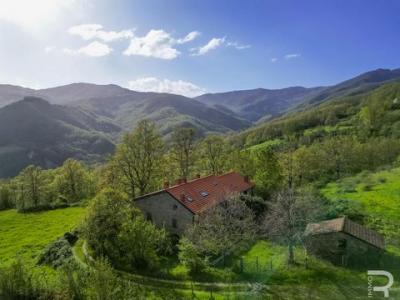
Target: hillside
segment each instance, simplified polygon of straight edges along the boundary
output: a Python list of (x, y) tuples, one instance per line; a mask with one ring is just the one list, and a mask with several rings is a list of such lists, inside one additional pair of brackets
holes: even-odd
[(323, 138), (324, 136), (335, 135), (366, 135), (371, 134), (375, 136), (383, 136), (392, 135), (397, 138), (400, 133), (400, 108), (399, 104), (400, 94), (400, 81), (389, 82), (379, 85), (369, 90), (351, 95), (341, 96), (330, 99), (317, 105), (307, 106), (307, 108), (301, 111), (293, 111), (273, 120), (263, 123), (237, 134), (230, 139), (233, 143), (247, 147), (259, 144), (271, 139), (281, 138), (287, 134), (293, 134), (305, 142), (310, 143), (314, 140)]
[(340, 97), (347, 96), (352, 96), (364, 93), (369, 91), (383, 84), (400, 79), (400, 69), (379, 69), (364, 73), (353, 78), (332, 86), (324, 89), (316, 95), (305, 101), (299, 107), (305, 108), (309, 105), (314, 105), (333, 99)]
[(111, 118), (118, 124), (127, 130), (133, 128), (138, 121), (145, 118), (152, 120), (158, 124), (163, 135), (168, 135), (174, 127), (182, 125), (187, 126), (193, 126), (199, 130), (200, 135), (215, 133), (223, 133), (234, 130), (239, 130), (248, 127), (250, 123), (231, 115), (205, 105), (198, 101), (178, 95), (151, 93), (139, 93), (135, 92), (130, 95), (111, 97), (94, 98), (74, 103), (74, 105), (88, 111)]
[(60, 104), (78, 108), (85, 111), (95, 117), (99, 115), (107, 118), (111, 121), (127, 130), (132, 130), (137, 122), (145, 118), (155, 121), (159, 126), (163, 134), (167, 135), (175, 127), (180, 125), (193, 126), (198, 129), (200, 137), (210, 133), (224, 133), (249, 127), (251, 123), (242, 119), (234, 114), (213, 108), (193, 99), (178, 95), (170, 94), (137, 92), (114, 85), (100, 85), (84, 83), (75, 83), (68, 85), (46, 89), (38, 90), (25, 89), (14, 86), (0, 87), (0, 97), (5, 98), (4, 103), (11, 103), (19, 100), (24, 96), (34, 96), (42, 98), (53, 104)]
[(220, 109), (227, 109), (250, 121), (254, 122), (259, 120), (262, 118), (266, 120), (276, 116), (284, 112), (290, 108), (302, 102), (306, 98), (316, 94), (317, 93), (324, 88), (318, 88), (291, 87), (287, 88), (274, 90), (258, 88), (260, 89), (235, 91), (223, 93), (205, 94), (198, 97), (195, 99)]
[(78, 109), (49, 104), (46, 100), (38, 98), (28, 97), (23, 100), (9, 105), (0, 110), (0, 177), (7, 177), (16, 175), (21, 169), (30, 164), (36, 164), (46, 168), (56, 167), (69, 157), (85, 160), (97, 159), (114, 150), (114, 144), (108, 140), (107, 135), (117, 134), (121, 129), (117, 126), (105, 120), (98, 119)]

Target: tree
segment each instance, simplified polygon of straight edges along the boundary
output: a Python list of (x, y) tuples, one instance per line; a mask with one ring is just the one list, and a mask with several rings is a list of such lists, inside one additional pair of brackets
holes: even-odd
[[(254, 218), (254, 214), (238, 196), (233, 196), (223, 203), (208, 210), (199, 216), (192, 226), (190, 226), (183, 236), (194, 245), (193, 246), (199, 255), (205, 259), (208, 257), (215, 257), (224, 256), (230, 253), (236, 253), (246, 248), (256, 235), (256, 227)], [(191, 247), (186, 247), (189, 251), (193, 251)], [(181, 244), (180, 248), (185, 247)], [(187, 243), (187, 241), (183, 240), (181, 241)]]
[(137, 269), (139, 270), (155, 266), (159, 256), (169, 250), (168, 238), (165, 230), (156, 228), (152, 223), (146, 222), (141, 212), (131, 204), (126, 195), (108, 188), (106, 188), (93, 199), (83, 227), (83, 234), (88, 244), (94, 252), (97, 257), (105, 257), (109, 259), (112, 264), (120, 268)]
[(199, 250), (192, 241), (185, 237), (182, 237), (179, 242), (178, 246), (179, 252), (178, 256), (181, 263), (189, 269), (191, 273), (199, 273), (205, 268), (206, 264), (204, 260), (201, 256), (201, 254)]
[(265, 199), (269, 198), (271, 194), (278, 189), (281, 184), (283, 179), (282, 170), (279, 164), (278, 157), (275, 152), (271, 147), (265, 147), (255, 153), (255, 160), (256, 170), (254, 178), (256, 185), (256, 189), (259, 194)]
[(322, 217), (322, 210), (323, 212), (321, 201), (309, 191), (296, 191), (292, 188), (287, 188), (282, 190), (281, 190), (275, 194), (268, 208), (268, 212), (265, 217), (264, 222), (264, 230), (267, 236), (268, 237), (282, 242), (288, 246), (288, 264), (295, 264), (294, 249), (295, 245), (302, 241), (303, 233), (305, 228), (308, 223), (316, 220)]
[(212, 174), (217, 175), (221, 174), (224, 170), (226, 166), (227, 156), (227, 146), (222, 137), (218, 136), (208, 136), (202, 141), (200, 146), (201, 152), (201, 157), (203, 161), (207, 174)]
[(127, 192), (132, 200), (136, 195), (137, 189), (139, 195), (143, 195), (156, 185), (155, 181), (160, 177), (160, 168), (163, 151), (163, 143), (160, 135), (155, 128), (155, 124), (147, 120), (139, 121), (137, 128), (131, 133), (129, 133), (124, 136), (122, 144), (118, 146), (115, 157), (115, 162), (123, 176), (124, 181), (127, 185)]
[(58, 195), (62, 197), (67, 203), (72, 203), (81, 201), (89, 195), (91, 185), (90, 180), (90, 176), (88, 172), (83, 165), (83, 164), (73, 159), (67, 159), (64, 163), (58, 170), (58, 171), (54, 181)]
[(180, 127), (175, 129), (172, 135), (172, 148), (171, 150), (174, 161), (178, 164), (179, 173), (181, 178), (187, 178), (190, 174), (191, 168), (194, 163), (194, 149), (195, 133), (195, 129), (191, 127), (189, 128)]
[(23, 211), (27, 209), (34, 209), (39, 207), (39, 204), (43, 203), (45, 199), (45, 181), (44, 174), (41, 168), (36, 166), (30, 165), (23, 170), (18, 177), (18, 184), (19, 192), (17, 206), (18, 210)]

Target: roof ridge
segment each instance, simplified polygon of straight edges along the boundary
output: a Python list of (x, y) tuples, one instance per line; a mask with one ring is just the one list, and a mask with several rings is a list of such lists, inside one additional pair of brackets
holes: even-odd
[(174, 188), (178, 186), (183, 186), (181, 185), (189, 184), (195, 182), (199, 180), (205, 179), (213, 176), (216, 177), (214, 174), (209, 174), (211, 175), (203, 176), (205, 177), (195, 178), (194, 179), (178, 184), (172, 185), (165, 189), (162, 190), (168, 190), (172, 188)]

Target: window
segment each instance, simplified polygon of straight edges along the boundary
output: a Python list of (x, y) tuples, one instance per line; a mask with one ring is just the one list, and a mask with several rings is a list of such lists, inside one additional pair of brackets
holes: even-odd
[(147, 221), (150, 221), (151, 223), (152, 219), (152, 214), (148, 212), (147, 211), (146, 216)]
[(208, 192), (204, 191), (202, 191), (200, 192), (201, 196), (206, 197), (209, 195)]
[(177, 210), (178, 207), (175, 203), (173, 206), (173, 210)]
[(173, 228), (177, 228), (177, 220), (176, 219), (172, 219), (172, 226)]

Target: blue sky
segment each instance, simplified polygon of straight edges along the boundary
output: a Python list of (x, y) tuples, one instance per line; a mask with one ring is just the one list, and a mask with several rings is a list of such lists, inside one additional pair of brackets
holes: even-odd
[(202, 93), (262, 87), (267, 88), (279, 88), (296, 85), (309, 86), (329, 85), (376, 68), (400, 68), (399, 57), (400, 1), (391, 0), (379, 1), (361, 0), (277, 1), (157, 0), (136, 1), (120, 0), (0, 0), (0, 82), (16, 84), (37, 88), (49, 87), (74, 82), (113, 83), (139, 90), (150, 90), (172, 92), (193, 96)]

